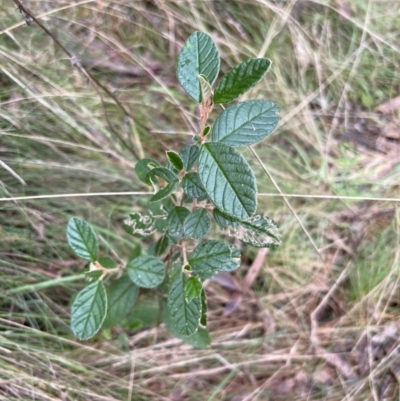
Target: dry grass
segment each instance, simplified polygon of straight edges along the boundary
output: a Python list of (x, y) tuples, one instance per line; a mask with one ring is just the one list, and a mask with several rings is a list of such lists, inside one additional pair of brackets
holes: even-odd
[(82, 344), (73, 339), (69, 329), (69, 304), (82, 285), (83, 264), (77, 261), (66, 245), (65, 226), (70, 216), (79, 215), (99, 227), (105, 252), (128, 256), (133, 244), (121, 229), (121, 221), (132, 209), (146, 206), (146, 196), (140, 195), (1, 200), (0, 378), (0, 400), (289, 400), (395, 400), (399, 398), (400, 365), (399, 346), (399, 178), (400, 146), (399, 111), (394, 101), (379, 111), (375, 108), (399, 95), (400, 85), (397, 0), (255, 1), (108, 1), (24, 1), (42, 22), (134, 118), (129, 119), (114, 100), (91, 82), (35, 24), (27, 27), (10, 0), (0, 7), (0, 161), (0, 198), (100, 192), (139, 192), (145, 190), (137, 180), (132, 167), (141, 154), (165, 161), (164, 148), (177, 149), (188, 142), (197, 124), (195, 107), (179, 87), (174, 73), (176, 56), (186, 37), (196, 29), (211, 33), (221, 52), (223, 71), (249, 57), (270, 57), (274, 66), (265, 81), (245, 97), (272, 99), (281, 106), (282, 119), (272, 138), (253, 148), (267, 169), (268, 175), (251, 151), (245, 151), (256, 173), (260, 193), (301, 195), (297, 197), (260, 196), (258, 207), (280, 223), (284, 239), (281, 248), (262, 255), (247, 247), (241, 270), (208, 283), (209, 324), (214, 344), (207, 350), (196, 350), (171, 337), (162, 326), (154, 328), (158, 308), (145, 297), (126, 328), (101, 333), (93, 340)]

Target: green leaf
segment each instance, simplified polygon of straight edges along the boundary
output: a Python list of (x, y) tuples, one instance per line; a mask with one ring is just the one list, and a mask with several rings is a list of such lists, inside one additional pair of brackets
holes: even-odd
[(202, 291), (202, 284), (200, 280), (196, 277), (190, 277), (186, 282), (184, 289), (185, 300), (188, 305), (192, 300), (196, 298), (200, 298)]
[(201, 294), (202, 314), (200, 320), (200, 324), (199, 328), (202, 327), (204, 327), (205, 328), (207, 324), (207, 304), (206, 293), (204, 289), (203, 289), (201, 293)]
[(200, 145), (201, 143), (201, 139), (198, 135), (194, 135), (192, 138), (193, 143), (196, 145)]
[(194, 199), (186, 194), (184, 194), (183, 201), (184, 204), (192, 204)]
[(123, 221), (123, 227), (126, 232), (131, 235), (138, 238), (143, 238), (152, 234), (155, 232), (155, 225), (154, 218), (150, 215), (143, 215), (138, 212), (134, 212), (129, 215), (129, 218)]
[(150, 202), (156, 202), (161, 200), (167, 197), (174, 192), (179, 183), (179, 180), (175, 173), (170, 170), (166, 168), (161, 167), (157, 167), (149, 171), (146, 176), (146, 179), (151, 180), (153, 183), (156, 177), (157, 177), (167, 182), (167, 185), (154, 194), (150, 199)]
[[(163, 215), (158, 217), (167, 217), (167, 214), (175, 207), (175, 203), (169, 198), (167, 198), (161, 201), (162, 205)], [(172, 197), (175, 202), (177, 201), (177, 197), (175, 196), (176, 197)]]
[(165, 187), (161, 189), (150, 198), (150, 202), (156, 202), (163, 199), (167, 197), (174, 192), (180, 182), (176, 181), (171, 183), (170, 183)]
[(199, 326), (197, 331), (193, 334), (190, 336), (182, 336), (181, 339), (185, 342), (194, 347), (194, 348), (203, 349), (207, 348), (211, 343), (211, 339), (209, 333), (209, 332), (205, 327)]
[(193, 299), (190, 303), (186, 303), (184, 289), (188, 279), (184, 273), (179, 273), (171, 283), (168, 295), (168, 307), (174, 329), (181, 335), (188, 336), (196, 332), (198, 328), (201, 315), (201, 300), (197, 298)]
[(198, 171), (200, 179), (209, 197), (216, 206), (227, 214), (242, 219), (246, 219), (252, 216), (256, 210), (257, 202), (257, 194), (256, 181), (253, 172), (247, 162), (241, 154), (233, 148), (227, 145), (220, 143), (207, 143), (202, 146), (198, 163)]
[(203, 134), (202, 132), (203, 137), (205, 137), (210, 133), (211, 129), (211, 127), (207, 125), (203, 130)]
[(174, 205), (169, 198), (165, 198), (161, 201), (157, 202), (149, 202), (148, 207), (149, 213), (154, 220), (155, 220), (154, 225), (156, 231), (162, 233), (166, 230), (167, 226), (166, 218), (168, 215), (168, 210), (170, 207), (174, 207)]
[[(168, 239), (169, 241), (169, 245), (172, 246), (177, 245), (179, 241), (179, 237), (178, 239), (175, 235), (174, 237), (170, 232), (167, 232)], [(175, 255), (178, 254), (180, 255), (180, 253), (178, 252), (176, 253), (175, 254)], [(171, 260), (172, 262), (172, 259)]]
[(152, 185), (151, 181), (147, 178), (147, 173), (152, 169), (159, 166), (158, 162), (154, 160), (149, 158), (145, 158), (136, 163), (135, 167), (136, 175), (137, 173), (139, 180), (148, 185)]
[(160, 256), (165, 252), (168, 247), (169, 243), (169, 239), (168, 239), (167, 235), (163, 235), (163, 236), (159, 238), (155, 245), (155, 256)]
[(134, 283), (140, 287), (149, 288), (155, 288), (163, 282), (165, 274), (165, 266), (161, 260), (153, 256), (141, 256), (137, 258), (132, 260), (128, 263), (126, 267), (128, 274), (130, 278)]
[(105, 257), (101, 257), (98, 259), (98, 263), (103, 267), (108, 269), (112, 269), (117, 267), (118, 265), (118, 263), (111, 258), (107, 256), (103, 256)]
[[(179, 261), (172, 266), (168, 279), (168, 293), (170, 289), (172, 284), (179, 275), (182, 274), (182, 263)], [(180, 253), (179, 251), (179, 257), (180, 255), (181, 251)]]
[(211, 343), (211, 339), (209, 333), (207, 329), (201, 326), (199, 326), (197, 331), (193, 334), (189, 336), (185, 336), (178, 333), (172, 321), (172, 319), (167, 306), (166, 302), (163, 302), (162, 309), (162, 317), (165, 324), (169, 331), (177, 337), (192, 346), (196, 348), (203, 349), (207, 348)]
[(159, 324), (160, 312), (160, 308), (159, 301), (158, 297), (145, 298), (143, 297), (137, 301), (134, 307), (128, 314), (126, 318), (126, 327), (130, 327), (134, 330), (141, 328), (153, 327)]
[(177, 173), (178, 175), (180, 170), (177, 170), (168, 160), (168, 162), (165, 167), (166, 168), (171, 171), (175, 174), (177, 175)]
[(279, 107), (274, 103), (270, 101), (258, 100), (250, 100), (230, 107), (223, 111), (216, 121), (213, 128), (212, 137), (213, 142), (223, 143), (232, 147), (247, 146), (263, 140), (267, 136), (274, 130), (279, 120)]
[(71, 327), (74, 334), (79, 340), (85, 340), (94, 336), (100, 329), (106, 317), (107, 309), (107, 295), (102, 281), (95, 281), (79, 292), (72, 306), (71, 313)]
[(146, 178), (154, 182), (154, 181), (156, 177), (160, 178), (168, 183), (171, 183), (179, 180), (176, 174), (170, 170), (166, 168), (162, 167), (156, 167), (151, 170), (147, 173)]
[(213, 96), (214, 103), (227, 103), (233, 100), (253, 87), (262, 79), (271, 66), (271, 60), (264, 58), (257, 58), (255, 59), (249, 59), (244, 62), (237, 65), (225, 74), (219, 82), (215, 90), (214, 97)]
[(211, 223), (210, 218), (205, 208), (201, 208), (194, 211), (187, 216), (184, 222), (184, 232), (185, 236), (194, 239), (201, 239), (207, 235), (211, 227)]
[(87, 222), (82, 219), (77, 217), (72, 217), (69, 221), (67, 228), (67, 237), (69, 245), (77, 256), (85, 260), (93, 262), (97, 260), (98, 256), (99, 248), (97, 237), (92, 228)]
[(97, 280), (103, 275), (102, 271), (98, 270), (93, 270), (91, 271), (86, 271), (85, 273), (85, 277), (90, 281)]
[(192, 198), (200, 198), (206, 196), (207, 194), (200, 180), (199, 174), (196, 172), (190, 172), (183, 177), (182, 183), (182, 187), (186, 195), (187, 195)]
[(139, 291), (139, 287), (132, 282), (128, 276), (122, 276), (122, 277), (112, 282), (108, 290), (108, 304), (107, 315), (102, 328), (110, 328), (121, 322), (123, 318), (127, 315), (134, 305), (138, 297)]
[(276, 224), (272, 219), (260, 215), (256, 215), (247, 220), (241, 220), (230, 216), (215, 208), (213, 212), (214, 217), (221, 228), (225, 228), (229, 227), (228, 235), (233, 236), (250, 245), (261, 248), (266, 247), (273, 247), (281, 245), (281, 235)]
[(154, 218), (164, 218), (167, 216), (167, 212), (164, 206), (164, 202), (168, 201), (167, 200), (166, 198), (165, 200), (157, 202), (153, 202), (148, 204), (148, 210), (150, 215)]
[(193, 273), (196, 273), (197, 276), (202, 279), (206, 279), (211, 277), (216, 273), (231, 260), (231, 250), (228, 244), (220, 241), (211, 240), (209, 241), (205, 241), (197, 246), (189, 256), (188, 261)]
[(235, 218), (227, 215), (216, 208), (214, 208), (213, 212), (213, 216), (218, 225), (221, 229), (224, 229), (231, 225), (233, 226), (238, 224), (237, 221), (238, 219)]
[(228, 263), (220, 269), (218, 270), (221, 272), (231, 272), (235, 270), (240, 267), (241, 261), (241, 255), (240, 251), (236, 246), (229, 244), (229, 246), (231, 250), (231, 257), (232, 257)]
[(140, 256), (141, 256), (142, 250), (140, 245), (137, 244), (133, 245), (133, 246), (129, 255), (128, 261), (132, 260)]
[(184, 146), (180, 153), (180, 157), (182, 158), (184, 165), (184, 169), (185, 171), (189, 171), (194, 165), (197, 161), (200, 152), (199, 148), (195, 145), (188, 145)]
[(212, 88), (210, 84), (204, 75), (199, 75), (198, 78), (200, 83), (201, 97), (201, 98), (203, 102), (208, 99), (212, 96)]
[(186, 92), (198, 103), (202, 102), (201, 90), (198, 76), (203, 75), (208, 82), (212, 85), (217, 77), (219, 72), (220, 64), (220, 56), (215, 44), (210, 36), (202, 32), (194, 32), (187, 40), (178, 56), (177, 73), (177, 78)]
[(183, 161), (181, 157), (176, 152), (172, 151), (166, 151), (167, 157), (172, 166), (179, 171), (183, 169)]
[(184, 230), (183, 228), (184, 222), (186, 218), (190, 213), (190, 212), (187, 208), (178, 206), (172, 209), (169, 213), (167, 220), (168, 228), (169, 232), (174, 236), (181, 238), (184, 236)]

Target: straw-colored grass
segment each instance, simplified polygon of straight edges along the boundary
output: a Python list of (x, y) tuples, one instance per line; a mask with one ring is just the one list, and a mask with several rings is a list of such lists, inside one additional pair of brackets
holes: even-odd
[[(119, 0), (23, 1), (79, 63), (110, 93), (108, 94), (87, 77), (37, 24), (27, 25), (11, 0), (0, 4), (0, 282), (0, 400), (171, 400), (396, 400), (399, 396), (399, 290), (399, 212), (400, 112), (394, 102), (381, 105), (400, 95), (400, 48), (398, 41), (400, 13), (397, 0), (339, 0), (131, 1)], [(210, 33), (221, 51), (223, 72), (249, 57), (270, 57), (274, 64), (264, 81), (241, 99), (269, 98), (282, 107), (279, 128), (265, 141), (244, 152), (256, 173), (260, 195), (258, 209), (278, 221), (283, 235), (283, 246), (267, 253), (245, 246), (241, 270), (207, 282), (209, 328), (214, 342), (207, 350), (196, 350), (174, 338), (157, 322), (159, 315), (152, 293), (141, 293), (139, 305), (128, 318), (126, 326), (101, 332), (92, 341), (76, 342), (69, 329), (69, 308), (72, 299), (84, 284), (84, 263), (78, 261), (66, 244), (65, 229), (69, 217), (80, 216), (92, 223), (100, 235), (104, 253), (126, 258), (135, 244), (121, 229), (121, 222), (131, 210), (145, 208), (149, 197), (134, 173), (135, 162), (143, 155), (165, 162), (165, 149), (177, 150), (190, 142), (197, 125), (197, 109), (179, 86), (175, 74), (176, 56), (185, 40), (195, 29)]]

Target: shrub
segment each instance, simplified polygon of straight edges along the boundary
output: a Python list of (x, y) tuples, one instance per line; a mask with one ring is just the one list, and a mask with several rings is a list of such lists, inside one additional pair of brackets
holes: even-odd
[[(269, 100), (247, 100), (224, 109), (222, 105), (232, 101), (251, 88), (262, 79), (270, 67), (271, 61), (265, 58), (249, 59), (237, 65), (225, 74), (212, 90), (220, 69), (219, 52), (211, 37), (201, 32), (195, 32), (187, 40), (178, 57), (177, 77), (187, 94), (198, 103), (200, 118), (198, 132), (193, 138), (193, 144), (185, 146), (178, 152), (170, 150), (166, 152), (169, 163), (163, 167), (155, 160), (146, 158), (139, 161), (135, 168), (139, 180), (156, 189), (150, 200), (147, 216), (135, 211), (123, 222), (126, 233), (138, 238), (152, 236), (158, 240), (142, 255), (140, 251), (125, 264), (119, 265), (108, 257), (99, 257), (99, 247), (96, 234), (88, 223), (75, 216), (69, 221), (67, 231), (68, 242), (77, 256), (91, 263), (87, 275), (91, 282), (77, 296), (72, 306), (71, 324), (74, 335), (81, 340), (89, 339), (102, 328), (108, 328), (120, 323), (135, 304), (140, 288), (157, 289), (157, 296), (161, 296), (163, 321), (173, 334), (194, 346), (205, 347), (210, 343), (206, 322), (207, 305), (203, 282), (219, 272), (230, 272), (240, 267), (240, 250), (229, 242), (218, 240), (204, 240), (211, 228), (212, 220), (230, 236), (254, 247), (274, 247), (280, 245), (280, 236), (276, 225), (272, 219), (256, 213), (257, 203), (257, 188), (255, 176), (247, 161), (237, 149), (261, 141), (277, 126), (279, 107)], [(223, 110), (212, 127), (206, 123), (211, 112), (218, 103)]]

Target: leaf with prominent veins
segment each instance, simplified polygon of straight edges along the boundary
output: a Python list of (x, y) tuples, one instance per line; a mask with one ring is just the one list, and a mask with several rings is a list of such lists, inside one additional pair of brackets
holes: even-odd
[(202, 74), (211, 86), (213, 84), (218, 75), (220, 66), (220, 56), (215, 44), (210, 36), (202, 32), (194, 32), (186, 41), (184, 46), (178, 56), (177, 75), (179, 81), (186, 92), (198, 103), (202, 102), (202, 98), (201, 85), (198, 76)]
[(85, 260), (93, 262), (97, 260), (98, 256), (99, 248), (97, 237), (89, 223), (78, 217), (74, 217), (69, 220), (67, 231), (67, 236), (68, 242), (70, 246), (77, 256)]
[(219, 82), (215, 90), (214, 99), (214, 103), (227, 103), (233, 100), (250, 89), (262, 79), (271, 66), (271, 60), (264, 58), (258, 58), (254, 59), (249, 59), (244, 62), (237, 65), (225, 74)]
[(197, 298), (192, 299), (190, 302), (186, 303), (185, 287), (188, 280), (185, 274), (179, 273), (171, 283), (168, 295), (168, 307), (175, 331), (182, 335), (189, 336), (197, 331), (201, 315), (201, 300)]
[(250, 100), (227, 108), (217, 119), (213, 127), (212, 138), (213, 142), (223, 143), (233, 147), (248, 146), (262, 140), (270, 134), (275, 128), (279, 120), (279, 107), (274, 103), (270, 101), (260, 100)]
[(71, 327), (74, 334), (79, 340), (85, 340), (94, 336), (100, 329), (106, 317), (108, 303), (107, 300), (107, 295), (102, 281), (95, 281), (79, 292), (71, 308)]
[(257, 189), (254, 174), (249, 165), (242, 155), (235, 149), (227, 145), (220, 143), (207, 143), (202, 146), (198, 164), (198, 170), (199, 176), (205, 190), (212, 201), (217, 207), (229, 215), (242, 219), (247, 219), (253, 215), (256, 209), (257, 203)]

